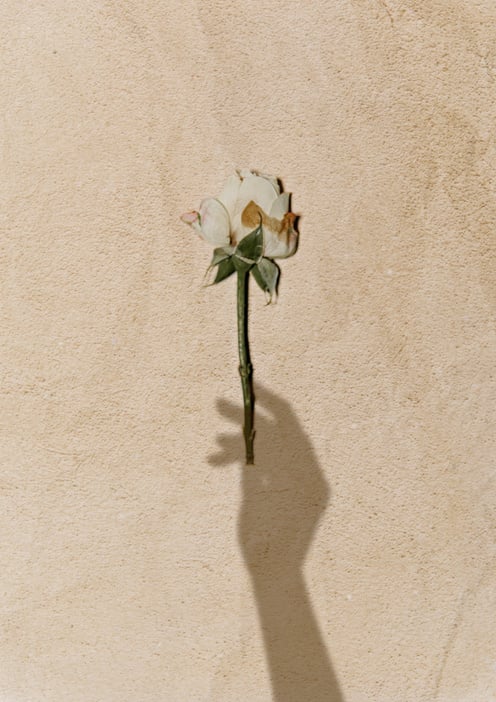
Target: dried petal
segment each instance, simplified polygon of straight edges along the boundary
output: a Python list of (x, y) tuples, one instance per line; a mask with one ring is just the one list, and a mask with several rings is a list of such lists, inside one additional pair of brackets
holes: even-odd
[(214, 198), (209, 198), (202, 201), (199, 212), (200, 216), (199, 229), (198, 231), (205, 240), (217, 247), (228, 245), (230, 242), (230, 220), (228, 212), (222, 203), (218, 200)]

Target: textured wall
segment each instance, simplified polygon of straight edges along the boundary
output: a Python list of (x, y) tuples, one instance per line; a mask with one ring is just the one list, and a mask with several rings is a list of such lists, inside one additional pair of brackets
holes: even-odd
[[(495, 230), (496, 7), (493, 0), (273, 0), (269, 3), (225, 0), (0, 0), (2, 24), (1, 357), (1, 576), (0, 701), (9, 702), (484, 702), (496, 701), (495, 566), (496, 257)], [(262, 293), (252, 288), (251, 332), (258, 396), (257, 468), (244, 472), (237, 416), (241, 395), (237, 373), (234, 279), (207, 290), (200, 285), (211, 251), (179, 221), (179, 214), (216, 192), (236, 165), (280, 175), (301, 217), (299, 253), (284, 262), (279, 304), (265, 308)]]

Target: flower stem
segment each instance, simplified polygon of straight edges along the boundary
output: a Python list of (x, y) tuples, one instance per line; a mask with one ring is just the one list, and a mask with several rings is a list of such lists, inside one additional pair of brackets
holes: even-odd
[(244, 421), (243, 432), (245, 441), (246, 453), (246, 464), (251, 466), (254, 462), (254, 451), (253, 447), (255, 432), (253, 424), (254, 422), (254, 397), (252, 380), (253, 370), (250, 357), (248, 334), (248, 287), (249, 271), (238, 271), (237, 296), (237, 318), (238, 328), (239, 370), (243, 392), (244, 416)]

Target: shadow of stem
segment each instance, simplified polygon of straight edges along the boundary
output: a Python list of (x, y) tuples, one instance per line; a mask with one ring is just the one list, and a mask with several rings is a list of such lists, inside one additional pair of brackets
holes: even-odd
[[(270, 673), (274, 702), (344, 702), (325, 644), (314, 613), (303, 575), (303, 565), (319, 520), (329, 501), (330, 491), (316, 458), (312, 447), (289, 404), (266, 389), (257, 388), (257, 408), (263, 408), (269, 417), (257, 412), (257, 436), (254, 466), (244, 466), (242, 478), (243, 496), (238, 525), (241, 550), (252, 581)], [(239, 455), (242, 449), (237, 435), (219, 436), (220, 451), (209, 461), (215, 466), (232, 463), (232, 455)], [(224, 416), (240, 425), (243, 415), (239, 408), (221, 401), (218, 407)]]

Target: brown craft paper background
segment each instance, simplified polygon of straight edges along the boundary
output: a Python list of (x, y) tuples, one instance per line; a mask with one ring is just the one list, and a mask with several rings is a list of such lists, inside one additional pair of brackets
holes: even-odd
[[(0, 502), (1, 570), (0, 700), (4, 702), (485, 702), (496, 701), (495, 465), (496, 453), (496, 246), (495, 239), (496, 7), (493, 0), (274, 0), (269, 3), (238, 0), (2, 0), (0, 279)], [(257, 399), (256, 468), (242, 474), (234, 280), (201, 288), (212, 251), (178, 220), (180, 214), (219, 190), (234, 167), (252, 167), (281, 177), (301, 218), (297, 255), (283, 262), (279, 304), (265, 307), (263, 294), (252, 286), (250, 327)]]

